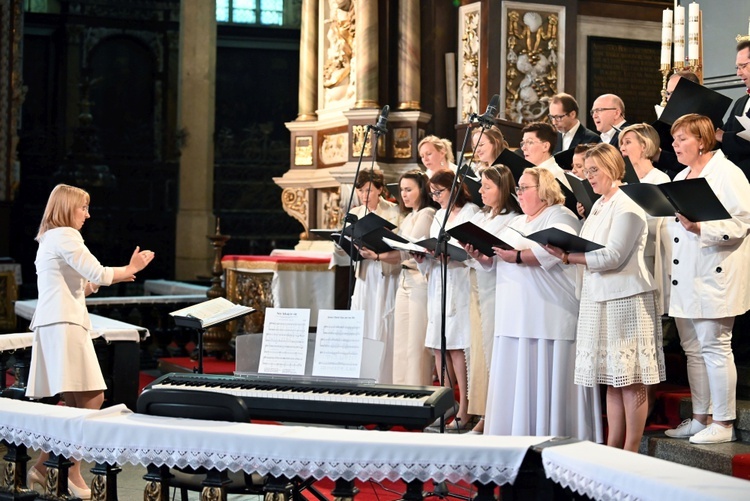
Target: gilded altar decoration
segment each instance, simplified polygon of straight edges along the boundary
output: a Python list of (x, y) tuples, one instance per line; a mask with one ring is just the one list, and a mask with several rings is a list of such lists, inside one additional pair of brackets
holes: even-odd
[[(372, 154), (372, 136), (367, 134), (367, 126), (363, 125), (352, 126), (352, 156), (356, 158), (360, 156), (361, 152), (363, 157), (370, 157)], [(368, 138), (367, 142), (364, 146), (364, 152), (362, 153), (363, 143), (366, 137)]]
[(291, 216), (298, 220), (303, 226), (306, 233), (310, 229), (307, 221), (308, 207), (309, 202), (308, 195), (308, 190), (304, 188), (284, 188), (281, 196), (283, 209)]
[(412, 128), (394, 128), (393, 134), (394, 140), (394, 158), (404, 159), (408, 159), (412, 157), (412, 149), (413, 145), (412, 132)]
[(346, 162), (348, 158), (347, 152), (348, 140), (348, 136), (346, 132), (331, 134), (324, 134), (319, 153), (321, 163), (327, 166), (335, 164), (342, 164)]
[(297, 136), (295, 142), (295, 149), (294, 164), (297, 166), (309, 166), (313, 165), (313, 151), (312, 136)]
[(356, 93), (356, 72), (351, 70), (355, 67), (355, 57), (356, 13), (354, 0), (328, 0), (324, 6), (325, 11), (324, 16), (325, 38), (322, 42), (323, 50), (322, 79), (324, 102), (324, 107), (328, 109), (331, 105), (342, 104), (354, 100)]
[(507, 44), (503, 47), (501, 65), (505, 84), (501, 91), (501, 98), (504, 103), (504, 118), (515, 123), (527, 123), (544, 119), (548, 111), (548, 99), (562, 88), (559, 76), (564, 74), (560, 58), (564, 51), (564, 37), (560, 25), (564, 26), (564, 7), (513, 2), (503, 2), (503, 38)]
[(321, 200), (321, 206), (319, 212), (320, 217), (317, 219), (322, 222), (320, 228), (325, 229), (339, 229), (341, 226), (341, 215), (342, 211), (341, 204), (341, 193), (340, 188), (333, 188), (329, 189), (320, 189), (317, 193)]
[(459, 24), (459, 69), (459, 85), (458, 122), (467, 122), (471, 114), (478, 113), (479, 101), (479, 87), (480, 77), (479, 72), (480, 50), (480, 36), (481, 4), (478, 2), (460, 7)]

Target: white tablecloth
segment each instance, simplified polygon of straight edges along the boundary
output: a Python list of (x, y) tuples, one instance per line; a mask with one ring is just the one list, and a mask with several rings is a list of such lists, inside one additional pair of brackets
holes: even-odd
[[(103, 337), (108, 341), (132, 341), (139, 342), (142, 338), (145, 339), (150, 335), (147, 329), (134, 325), (97, 315), (91, 314), (90, 316), (93, 328), (91, 335), (92, 339)], [(37, 304), (37, 300), (26, 300), (15, 302), (15, 314), (27, 320), (31, 320)], [(0, 344), (4, 336), (0, 335)], [(27, 346), (31, 346), (30, 337)], [(33, 333), (28, 333), (28, 335), (33, 337)]]
[(634, 501), (639, 500), (670, 501), (749, 500), (750, 496), (750, 482), (740, 479), (602, 445), (586, 442), (543, 448), (542, 455), (546, 476), (555, 482), (580, 494), (586, 495), (596, 500), (613, 500)]
[(87, 461), (126, 464), (205, 467), (289, 477), (374, 480), (442, 480), (505, 484), (514, 481), (528, 448), (545, 441), (550, 437), (501, 437), (373, 431), (191, 420), (133, 414), (121, 405), (98, 411), (3, 399), (0, 405), (0, 439)]

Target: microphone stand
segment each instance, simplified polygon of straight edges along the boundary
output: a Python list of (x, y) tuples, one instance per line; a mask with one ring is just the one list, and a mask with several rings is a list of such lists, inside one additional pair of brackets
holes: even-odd
[(338, 242), (339, 246), (343, 248), (343, 243), (348, 222), (351, 229), (351, 246), (349, 254), (348, 296), (347, 297), (347, 309), (351, 309), (351, 302), (353, 293), (355, 268), (354, 255), (355, 247), (354, 230), (358, 219), (356, 215), (350, 213), (354, 195), (356, 182), (359, 174), (366, 145), (371, 133), (369, 132), (374, 131), (376, 140), (373, 143), (373, 157), (371, 170), (374, 170), (375, 155), (377, 150), (377, 138), (386, 132), (369, 124), (366, 129), (362, 146), (356, 168), (352, 188), (344, 216), (344, 222)]
[[(441, 371), (440, 378), (440, 385), (444, 387), (447, 370), (447, 345), (446, 334), (447, 300), (448, 270), (448, 242), (451, 236), (446, 232), (446, 227), (460, 190), (469, 167), (464, 163), (466, 148), (472, 129), (471, 124), (479, 117), (474, 113), (469, 117), (469, 122), (462, 145), (458, 167), (451, 187), (449, 201), (437, 239), (436, 249), (440, 255), (441, 277), (441, 315), (440, 348)], [(440, 434), (445, 432), (445, 415), (440, 417)], [(482, 129), (480, 134), (484, 134), (484, 125)]]

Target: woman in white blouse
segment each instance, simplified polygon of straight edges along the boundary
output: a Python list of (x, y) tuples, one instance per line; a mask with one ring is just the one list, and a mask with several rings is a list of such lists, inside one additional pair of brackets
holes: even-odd
[[(92, 255), (84, 243), (80, 231), (89, 216), (89, 193), (79, 188), (62, 184), (53, 189), (46, 206), (36, 239), (40, 243), (35, 262), (37, 272), (38, 302), (30, 326), (34, 332), (30, 370), (26, 396), (35, 399), (63, 394), (67, 406), (99, 410), (104, 400), (103, 391), (106, 387), (89, 332), (92, 327), (84, 297), (98, 291), (100, 286), (135, 280), (135, 274), (144, 269), (154, 258), (153, 251), (135, 249), (128, 265), (119, 267), (105, 267)], [(79, 461), (74, 461), (69, 473), (68, 487), (77, 498), (90, 499), (91, 492), (81, 474)], [(42, 451), (35, 465), (28, 470), (27, 485), (32, 488), (35, 483), (44, 489), (47, 468), (44, 464), (50, 454)]]
[[(378, 255), (380, 261), (401, 267), (395, 301), (393, 343), (394, 347), (393, 370), (393, 383), (408, 385), (429, 385), (432, 381), (433, 355), (425, 346), (425, 336), (427, 328), (427, 281), (417, 268), (417, 264), (409, 253), (394, 250)], [(401, 209), (406, 215), (399, 226), (398, 234), (412, 241), (418, 241), (428, 238), (435, 213), (434, 203), (430, 195), (427, 175), (420, 170), (413, 170), (403, 174), (399, 180)]]
[[(471, 286), (470, 288), (469, 268), (462, 262), (453, 261), (449, 259), (447, 265), (446, 307), (445, 316), (446, 362), (453, 371), (454, 377), (445, 378), (445, 385), (457, 385), (459, 390), (459, 406), (455, 418), (456, 425), (450, 429), (468, 429), (470, 425), (467, 394), (467, 355), (470, 347), (471, 327), (469, 309)], [(470, 194), (464, 184), (455, 196), (456, 200), (446, 222), (445, 218), (451, 195), (451, 189), (455, 175), (451, 170), (442, 170), (434, 173), (430, 181), (430, 188), (433, 199), (441, 206), (433, 220), (430, 230), (430, 237), (437, 238), (444, 223), (447, 229), (467, 221), (480, 209), (470, 201)], [(438, 375), (442, 373), (441, 342), (442, 313), (441, 309), (442, 287), (441, 264), (439, 259), (416, 257), (419, 268), (427, 277), (428, 285), (428, 297), (427, 302), (428, 322), (425, 345), (433, 350)]]
[[(484, 416), (485, 412), (495, 324), (495, 313), (496, 275), (494, 268), (485, 269), (481, 263), (491, 264), (492, 259), (479, 252), (470, 245), (464, 247), (472, 257), (467, 263), (471, 267), (472, 289), (472, 305), (478, 305), (478, 312), (480, 328), (472, 328), (471, 347), (471, 355), (469, 363), (469, 413), (473, 415)], [(482, 168), (480, 193), (484, 204), (483, 209), (472, 217), (471, 222), (493, 235), (499, 235), (512, 219), (521, 214), (521, 209), (514, 195), (516, 187), (515, 181), (509, 168), (501, 164)], [(482, 417), (472, 430), (481, 434), (484, 429), (484, 418)]]
[(442, 138), (432, 135), (428, 135), (419, 142), (418, 147), (419, 156), (425, 168), (428, 178), (431, 178), (434, 173), (439, 170), (446, 169), (456, 172), (457, 167), (454, 163), (454, 157), (452, 149), (452, 144), (450, 140)]
[[(687, 368), (692, 400), (692, 419), (687, 419), (675, 429), (666, 431), (667, 437), (690, 438), (690, 442), (700, 444), (725, 442), (735, 440), (733, 421), (736, 417), (736, 396), (737, 374), (731, 346), (734, 318), (750, 309), (750, 249), (747, 237), (750, 226), (750, 185), (741, 170), (724, 156), (721, 150), (712, 151), (716, 144), (714, 128), (710, 118), (690, 113), (676, 120), (671, 128), (677, 160), (688, 167), (675, 176), (675, 181), (702, 178), (706, 180), (730, 215), (730, 219), (700, 222), (691, 222), (680, 214), (668, 219), (667, 228), (672, 242), (671, 290), (668, 314), (675, 318), (682, 346), (687, 356)], [(713, 406), (713, 422), (709, 424), (711, 406)]]
[(598, 384), (607, 385), (608, 445), (637, 452), (644, 431), (648, 408), (646, 385), (656, 384), (665, 379), (661, 329), (653, 280), (645, 264), (644, 253), (648, 231), (644, 211), (619, 189), (625, 170), (624, 159), (616, 148), (606, 143), (599, 143), (585, 153), (585, 173), (594, 191), (601, 195), (594, 205), (581, 230), (582, 238), (601, 244), (603, 248), (587, 252), (568, 253), (548, 245), (547, 250), (567, 264), (579, 264), (583, 269), (577, 335), (575, 384), (593, 388)]

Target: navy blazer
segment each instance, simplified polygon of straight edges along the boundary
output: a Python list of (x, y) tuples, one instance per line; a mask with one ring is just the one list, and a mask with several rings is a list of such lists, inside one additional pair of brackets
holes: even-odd
[[(595, 132), (587, 128), (581, 123), (573, 137), (573, 139), (568, 149), (573, 148), (579, 144), (596, 143), (602, 142), (600, 136)], [(557, 144), (553, 152), (554, 153), (558, 153), (562, 151), (562, 146), (563, 140), (562, 133), (558, 132)]]
[[(750, 142), (739, 137), (737, 133), (742, 131), (743, 127), (739, 122), (736, 117), (742, 114), (750, 95), (745, 95), (737, 100), (732, 108), (730, 115), (725, 126), (721, 148), (727, 158), (739, 167), (750, 180)], [(750, 111), (745, 115), (750, 117)]]

